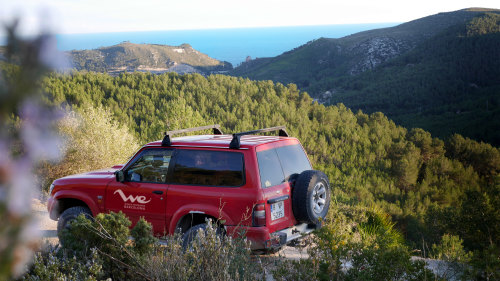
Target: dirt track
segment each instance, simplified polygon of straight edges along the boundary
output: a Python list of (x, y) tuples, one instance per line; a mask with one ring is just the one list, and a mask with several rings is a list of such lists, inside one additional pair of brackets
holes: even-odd
[(32, 208), (37, 219), (39, 223), (40, 229), (40, 235), (44, 241), (46, 241), (54, 245), (58, 244), (57, 229), (57, 221), (51, 220), (48, 214), (47, 208), (46, 204), (42, 203), (39, 199), (33, 199), (32, 204)]

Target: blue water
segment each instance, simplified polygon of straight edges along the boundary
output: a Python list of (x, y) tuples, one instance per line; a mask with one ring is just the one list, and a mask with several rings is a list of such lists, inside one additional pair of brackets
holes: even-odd
[(64, 34), (56, 35), (58, 48), (64, 51), (72, 50), (91, 49), (118, 44), (124, 41), (136, 43), (162, 44), (175, 46), (187, 43), (197, 50), (219, 60), (231, 62), (235, 67), (242, 62), (249, 56), (253, 59), (259, 57), (269, 57), (276, 56), (306, 43), (311, 40), (322, 37), (329, 38), (338, 38), (365, 30), (388, 27), (396, 25), (395, 23), (379, 23), (377, 24), (355, 24), (333, 25), (288, 27), (246, 28), (224, 29), (196, 30), (166, 31), (123, 32), (84, 34)]

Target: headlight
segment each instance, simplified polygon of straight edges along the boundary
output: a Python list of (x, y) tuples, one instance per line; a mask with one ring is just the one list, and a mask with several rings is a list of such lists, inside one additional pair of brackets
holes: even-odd
[(51, 184), (49, 190), (49, 195), (51, 195), (54, 188), (54, 184)]

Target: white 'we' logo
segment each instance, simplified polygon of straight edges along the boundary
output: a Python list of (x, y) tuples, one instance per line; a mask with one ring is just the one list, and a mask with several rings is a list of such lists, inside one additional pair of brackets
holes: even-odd
[(145, 204), (150, 202), (151, 200), (150, 198), (147, 202), (145, 196), (138, 196), (128, 195), (130, 196), (126, 197), (122, 190), (119, 189), (115, 191), (114, 194), (118, 193), (124, 202), (126, 202), (130, 200), (131, 203), (135, 203), (136, 200), (138, 203)]

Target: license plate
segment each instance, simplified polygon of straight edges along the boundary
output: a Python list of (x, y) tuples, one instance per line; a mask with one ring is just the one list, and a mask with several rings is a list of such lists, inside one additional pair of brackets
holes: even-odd
[(271, 220), (275, 220), (284, 217), (284, 201), (282, 201), (275, 203), (271, 204)]

